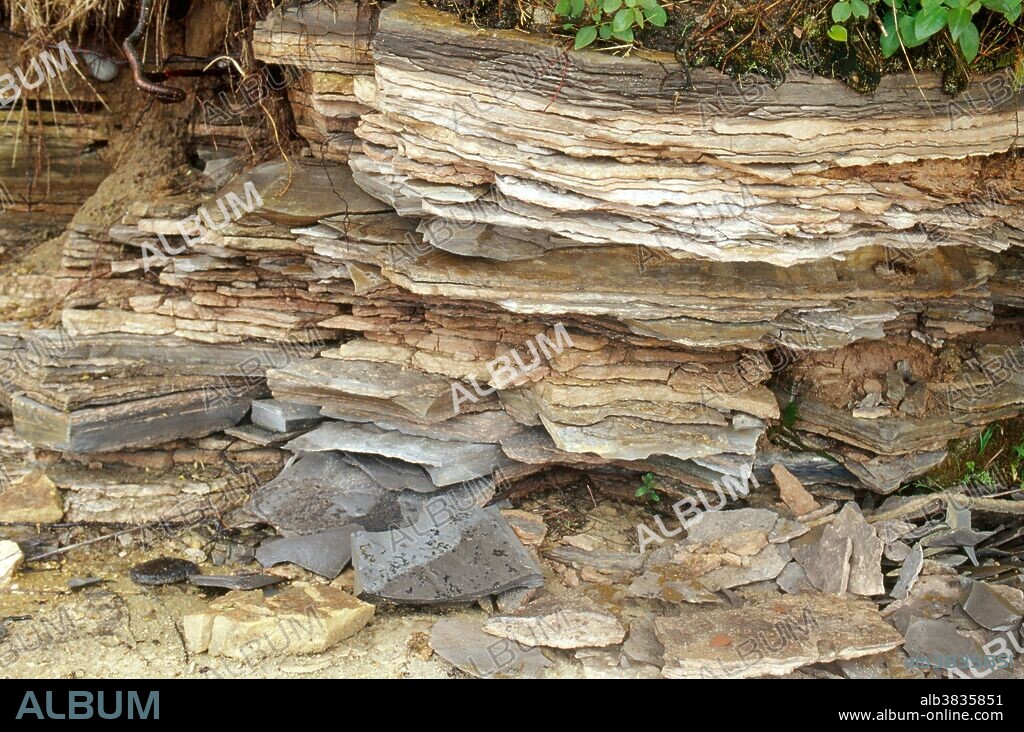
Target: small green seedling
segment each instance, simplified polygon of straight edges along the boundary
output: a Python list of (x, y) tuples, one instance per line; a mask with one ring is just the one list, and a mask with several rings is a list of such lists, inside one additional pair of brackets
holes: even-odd
[(646, 497), (653, 502), (660, 502), (660, 495), (656, 492), (656, 488), (654, 484), (654, 475), (651, 473), (645, 473), (642, 477), (642, 485), (635, 491), (635, 496), (639, 498)]
[(994, 434), (996, 429), (996, 425), (991, 425), (982, 432), (979, 438), (978, 456), (981, 457), (984, 453)]
[(574, 48), (578, 50), (589, 46), (599, 39), (603, 41), (618, 41), (631, 47), (635, 40), (635, 33), (649, 24), (659, 27), (665, 26), (668, 19), (667, 13), (657, 0), (557, 0), (554, 11), (556, 15), (566, 19), (562, 27), (566, 31), (576, 30)]

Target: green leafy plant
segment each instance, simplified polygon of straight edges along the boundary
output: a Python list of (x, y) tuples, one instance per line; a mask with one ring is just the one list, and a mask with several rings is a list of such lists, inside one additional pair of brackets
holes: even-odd
[(654, 482), (654, 475), (651, 473), (645, 473), (642, 477), (642, 485), (635, 491), (635, 496), (639, 498), (646, 497), (653, 502), (660, 502), (661, 498), (657, 492)]
[(795, 399), (786, 404), (782, 411), (781, 418), (782, 426), (789, 429), (793, 428), (797, 420), (799, 413), (799, 402)]
[(982, 456), (995, 433), (997, 425), (991, 425), (983, 431), (979, 437), (978, 456)]
[(890, 57), (901, 48), (916, 48), (946, 28), (952, 40), (959, 48), (965, 60), (971, 63), (980, 51), (980, 30), (973, 20), (982, 7), (1002, 15), (1010, 23), (1015, 23), (1021, 14), (1021, 0), (841, 0), (832, 6), (831, 14), (834, 24), (827, 34), (836, 42), (848, 41), (848, 31), (844, 23), (851, 19), (865, 20), (874, 11), (881, 23), (882, 31), (880, 45), (883, 56)]
[(589, 46), (599, 39), (603, 41), (618, 41), (631, 46), (635, 40), (635, 33), (649, 24), (659, 27), (665, 26), (668, 19), (666, 11), (657, 0), (557, 0), (554, 11), (557, 16), (567, 19), (562, 28), (567, 31), (576, 30), (574, 48), (578, 50)]
[(996, 483), (995, 479), (988, 470), (980, 469), (972, 460), (965, 463), (965, 471), (962, 480), (965, 482), (972, 480), (987, 486), (994, 486)]

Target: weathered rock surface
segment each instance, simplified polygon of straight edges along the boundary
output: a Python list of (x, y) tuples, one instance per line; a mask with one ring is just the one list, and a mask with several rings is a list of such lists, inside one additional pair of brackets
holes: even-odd
[(24, 556), (18, 544), (12, 541), (4, 540), (0, 540), (0, 589), (6, 589), (12, 582), (18, 569), (24, 561)]
[(356, 574), (355, 593), (362, 596), (413, 604), (427, 604), (470, 601), (518, 587), (535, 587), (543, 584), (539, 567), (496, 509), (474, 509), (458, 512), (448, 509), (435, 513), (424, 509), (409, 527), (380, 532), (356, 532), (352, 538), (352, 559)]
[(567, 649), (586, 648), (599, 648), (621, 643), (625, 637), (627, 631), (615, 616), (584, 596), (560, 597), (548, 594), (530, 603), (520, 610), (509, 615), (493, 616), (484, 623), (483, 629), (486, 633), (515, 641), (527, 646), (538, 646)]
[(738, 608), (695, 610), (680, 617), (660, 617), (655, 620), (658, 637), (665, 647), (663, 676), (670, 678), (741, 678), (784, 675), (803, 666), (873, 655), (899, 647), (903, 641), (902, 637), (879, 617), (873, 604), (862, 600), (839, 599), (826, 595), (811, 593), (764, 600)]
[(526, 646), (504, 638), (497, 638), (482, 631), (479, 626), (466, 621), (453, 619), (442, 619), (434, 624), (430, 634), (430, 644), (435, 653), (462, 671), (478, 678), (539, 678), (543, 676), (544, 670), (552, 664), (539, 649)]
[(190, 652), (226, 657), (245, 662), (276, 656), (288, 656), (323, 652), (357, 632), (373, 618), (374, 607), (337, 588), (297, 583), (271, 597), (265, 597), (259, 592), (233, 591), (212, 602), (206, 611), (183, 616), (183, 632)]

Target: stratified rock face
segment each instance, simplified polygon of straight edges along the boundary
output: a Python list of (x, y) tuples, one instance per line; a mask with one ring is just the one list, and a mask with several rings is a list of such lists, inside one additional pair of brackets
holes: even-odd
[[(837, 82), (794, 74), (780, 87), (738, 85), (714, 71), (691, 73), (657, 55), (567, 52), (551, 37), (481, 30), (409, 0), (394, 4), (288, 3), (277, 8), (255, 29), (254, 52), (265, 61), (298, 70), (288, 94), (309, 153), (244, 169), (236, 157), (211, 157), (202, 190), (135, 203), (109, 231), (75, 231), (65, 251), (69, 273), (85, 280), (90, 242), (103, 252), (104, 291), (69, 298), (61, 319), (71, 343), (52, 345), (54, 333), (2, 334), (3, 354), (30, 356), (8, 386), (18, 434), (33, 443), (78, 453), (137, 447), (221, 430), (260, 447), (281, 448), (297, 457), (279, 478), (256, 492), (247, 509), (285, 534), (307, 536), (358, 523), (369, 537), (409, 527), (425, 504), (437, 498), (470, 513), (513, 481), (556, 465), (623, 482), (654, 472), (659, 492), (675, 497), (710, 491), (747, 495), (752, 478), (798, 481), (784, 491), (799, 513), (814, 507), (824, 485), (837, 500), (864, 486), (883, 495), (944, 460), (947, 440), (974, 435), (987, 423), (1016, 415), (1024, 402), (1024, 351), (1019, 347), (1024, 279), (1024, 161), (1011, 154), (1020, 93), (989, 95), (991, 83), (950, 101), (934, 77), (887, 78), (876, 94), (861, 97)], [(751, 535), (723, 534), (682, 550), (689, 571), (669, 589), (701, 603), (690, 583), (698, 576), (723, 589), (750, 578), (775, 579), (792, 558), (768, 528)], [(881, 548), (863, 526), (804, 539), (823, 542), (841, 559), (838, 574), (802, 553), (784, 577), (786, 585), (875, 596), (885, 588), (868, 570)], [(373, 575), (355, 552), (356, 568), (387, 597), (423, 601), (468, 596), (484, 587), (423, 592)], [(767, 448), (766, 432), (781, 417), (789, 450)], [(178, 225), (202, 210), (206, 224), (189, 235)], [(658, 573), (648, 567), (636, 592), (651, 595)], [(224, 199), (246, 204), (229, 218)], [(196, 125), (196, 136), (228, 134)], [(80, 500), (68, 516), (90, 515)]]

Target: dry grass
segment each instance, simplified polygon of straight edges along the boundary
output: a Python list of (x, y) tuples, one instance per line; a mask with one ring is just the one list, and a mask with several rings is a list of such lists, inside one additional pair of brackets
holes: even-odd
[(132, 4), (126, 0), (0, 0), (5, 16), (10, 19), (10, 30), (27, 35), (30, 41), (38, 44), (51, 42), (55, 38), (81, 40), (88, 32), (107, 27)]

